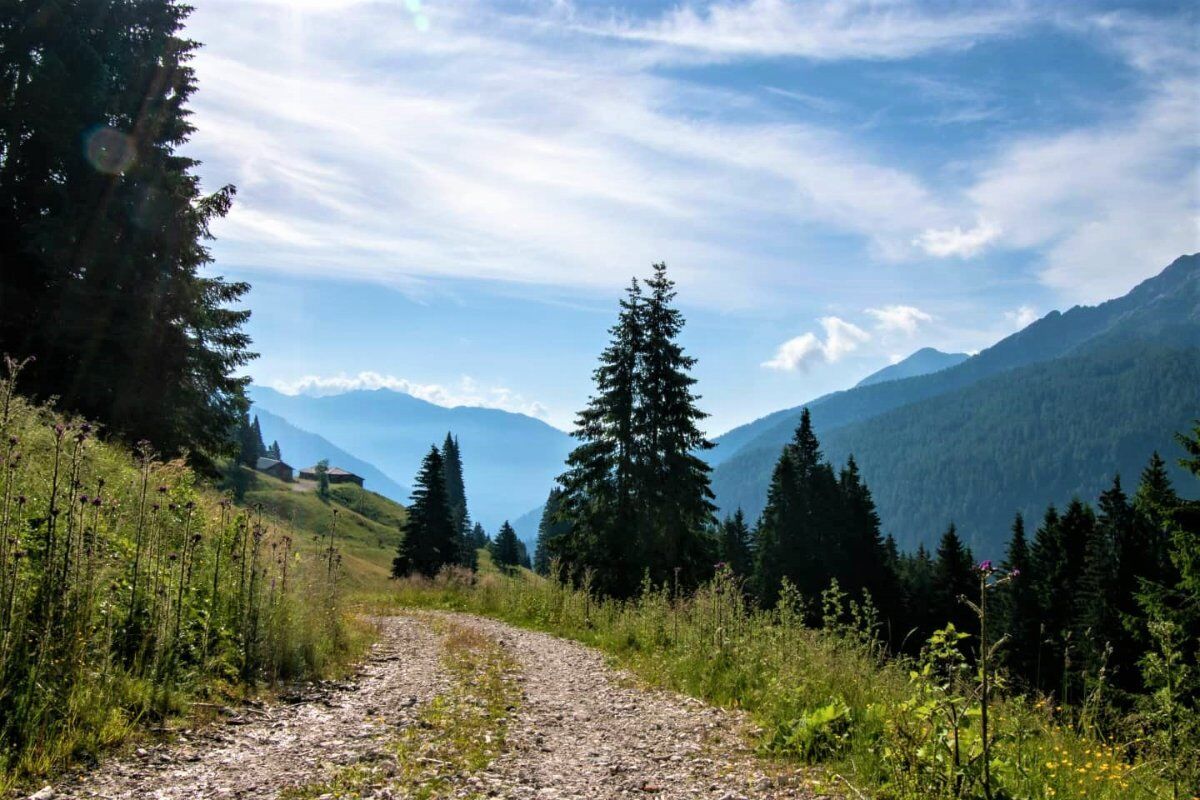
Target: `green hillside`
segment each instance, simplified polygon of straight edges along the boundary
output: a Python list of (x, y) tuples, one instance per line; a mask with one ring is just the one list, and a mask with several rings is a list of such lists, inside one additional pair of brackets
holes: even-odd
[(260, 505), (265, 512), (279, 519), (298, 534), (297, 542), (305, 549), (316, 551), (327, 546), (335, 509), (337, 513), (337, 546), (342, 554), (346, 580), (349, 588), (357, 590), (384, 589), (390, 576), (391, 564), (401, 537), (400, 528), (406, 517), (404, 507), (385, 497), (352, 484), (333, 485), (328, 499), (320, 497), (312, 484), (303, 482), (287, 483), (261, 473), (242, 468), (248, 475), (249, 486), (243, 503), (250, 509)]

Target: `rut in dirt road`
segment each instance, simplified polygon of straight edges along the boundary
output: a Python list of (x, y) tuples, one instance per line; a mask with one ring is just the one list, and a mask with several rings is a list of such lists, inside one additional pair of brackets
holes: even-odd
[(228, 724), (195, 734), (186, 741), (146, 751), (132, 758), (111, 760), (78, 779), (53, 788), (52, 798), (109, 798), (113, 800), (199, 800), (203, 798), (275, 798), (282, 789), (321, 780), (333, 766), (374, 758), (399, 727), (409, 724), (421, 707), (444, 688), (445, 682), (439, 667), (439, 641), (427, 625), (408, 616), (376, 619), (380, 636), (358, 674), (348, 683), (316, 699), (249, 710), (243, 716), (247, 724)]
[(672, 693), (638, 688), (631, 676), (610, 668), (598, 651), (551, 635), (518, 629), (495, 620), (453, 614), (455, 623), (481, 630), (503, 645), (523, 668), (524, 701), (509, 724), (508, 749), (481, 774), (467, 778), (461, 797), (485, 796), (526, 800), (541, 798), (589, 800), (632, 797), (683, 800), (710, 798), (714, 800), (783, 800), (815, 797), (803, 784), (802, 772), (771, 768), (747, 749), (748, 722), (745, 716)]
[[(444, 775), (446, 788), (436, 797), (583, 800), (636, 797), (669, 800), (775, 800), (812, 798), (799, 771), (773, 767), (754, 757), (747, 747), (749, 725), (744, 715), (667, 692), (639, 688), (630, 675), (608, 667), (602, 654), (576, 643), (463, 613), (380, 618), (380, 638), (353, 684), (298, 704), (267, 707), (249, 714), (247, 723), (222, 725), (184, 741), (106, 763), (82, 777), (54, 788), (52, 798), (162, 798), (275, 798), (283, 788), (316, 785), (349, 764), (385, 765), (396, 756), (389, 748), (401, 731), (418, 723), (424, 707), (439, 694), (454, 691), (440, 657), (442, 650), (431, 616), (477, 632), (503, 647), (520, 668), (521, 701), (508, 718), (505, 748), (492, 763), (478, 773)], [(407, 798), (415, 787), (396, 784), (376, 770), (356, 798)]]

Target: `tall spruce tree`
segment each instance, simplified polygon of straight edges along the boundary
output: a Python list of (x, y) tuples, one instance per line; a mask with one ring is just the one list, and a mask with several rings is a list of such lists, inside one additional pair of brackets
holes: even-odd
[(431, 447), (416, 477), (406, 520), (403, 527), (403, 537), (392, 565), (393, 577), (404, 577), (415, 572), (432, 578), (444, 565), (457, 563), (459, 535), (454, 526), (446, 489), (443, 457), (436, 447)]
[(476, 564), (476, 550), (472, 541), (472, 526), (467, 506), (461, 452), (457, 438), (448, 432), (445, 438), (442, 450), (447, 497), (451, 512), (452, 521), (459, 538), (460, 564), (474, 570)]
[(507, 520), (501, 526), (491, 546), (491, 556), (495, 565), (505, 571), (510, 571), (522, 565), (522, 558), (520, 542), (514, 530)]
[(963, 602), (963, 598), (976, 600), (978, 592), (978, 580), (972, 555), (957, 533), (955, 525), (951, 524), (940, 539), (933, 568), (933, 605), (939, 626), (951, 622), (959, 632), (973, 633), (978, 629), (977, 618), (972, 610)]
[(227, 213), (234, 193), (231, 186), (203, 196), (194, 160), (179, 154), (193, 132), (187, 105), (197, 85), (190, 62), (199, 44), (180, 35), (191, 7), (171, 0), (114, 3), (71, 0), (48, 3), (8, 2), (0, 31), (0, 217), (0, 352), (37, 358), (21, 374), (21, 389), (30, 395), (59, 397), (59, 405), (96, 420), (131, 440), (148, 439), (164, 454), (188, 450), (198, 465), (210, 466), (209, 454), (237, 451), (236, 430), (247, 404), (243, 390), (250, 378), (235, 373), (253, 358), (243, 326), (250, 312), (230, 307), (241, 301), (249, 285), (202, 274), (212, 259), (206, 245), (211, 222)]
[(718, 541), (719, 547), (719, 557), (736, 576), (749, 577), (753, 567), (753, 545), (750, 531), (741, 508), (738, 508), (732, 516), (728, 517), (721, 523)]
[(707, 534), (714, 518), (715, 506), (709, 480), (710, 467), (698, 454), (713, 447), (698, 426), (708, 416), (695, 405), (700, 398), (692, 391), (697, 380), (689, 374), (697, 359), (686, 355), (678, 340), (684, 326), (683, 314), (673, 305), (676, 296), (675, 283), (668, 278), (664, 262), (653, 265), (654, 274), (646, 283), (648, 293), (642, 308), (643, 349), (639, 358), (639, 382), (634, 418), (638, 515), (646, 542), (651, 579), (660, 583), (670, 577), (692, 587), (711, 572), (714, 550)]
[(1023, 516), (1018, 513), (1015, 518), (1003, 568), (1013, 576), (1000, 588), (998, 606), (1000, 621), (999, 628), (1008, 634), (1009, 641), (1003, 652), (1006, 662), (1012, 671), (1023, 678), (1030, 679), (1035, 674), (1041, 620), (1031, 563), (1031, 556)]
[(600, 592), (618, 595), (631, 595), (638, 583), (647, 558), (634, 505), (636, 446), (633, 423), (639, 388), (639, 359), (644, 346), (641, 287), (635, 278), (621, 301), (617, 323), (610, 330), (610, 340), (593, 375), (595, 391), (586, 408), (579, 413), (572, 435), (581, 442), (567, 457), (567, 471), (558, 479), (563, 491), (558, 519), (570, 526), (570, 535), (554, 541), (548, 556), (559, 559), (566, 570), (577, 578), (590, 571)]
[(855, 589), (864, 588), (851, 552), (864, 541), (874, 539), (873, 551), (864, 555), (870, 562), (867, 572), (873, 580), (883, 577), (878, 573), (883, 554), (873, 502), (854, 465), (845, 475), (845, 485), (840, 484), (830, 464), (824, 460), (809, 412), (805, 407), (792, 440), (782, 451), (768, 488), (768, 500), (756, 531), (756, 586), (763, 602), (769, 604), (774, 602), (783, 578), (787, 578), (805, 597), (814, 598), (835, 578), (849, 582)]
[(558, 479), (564, 491), (558, 518), (570, 525), (569, 533), (557, 540), (548, 555), (559, 560), (578, 577), (587, 569), (594, 577), (597, 590), (624, 597), (636, 592), (645, 573), (656, 583), (679, 580), (691, 586), (710, 572), (715, 545), (709, 534), (714, 509), (708, 478), (709, 467), (696, 453), (711, 446), (697, 426), (704, 416), (695, 406), (694, 381), (689, 372), (696, 361), (685, 354), (677, 340), (684, 324), (682, 314), (673, 306), (674, 284), (667, 278), (665, 265), (656, 264), (646, 297), (635, 279), (621, 302), (618, 318), (594, 375), (596, 392), (578, 417), (574, 436), (581, 441), (567, 459), (568, 470)]
[(539, 574), (548, 576), (554, 556), (561, 548), (559, 543), (570, 534), (570, 524), (562, 519), (560, 512), (564, 490), (556, 486), (550, 491), (540, 519), (532, 568)]
[(843, 510), (841, 516), (836, 562), (833, 566), (840, 585), (853, 594), (868, 593), (878, 608), (888, 617), (898, 607), (899, 589), (895, 573), (891, 566), (880, 528), (880, 521), (870, 489), (863, 481), (855, 459), (852, 454), (840, 474), (839, 485)]

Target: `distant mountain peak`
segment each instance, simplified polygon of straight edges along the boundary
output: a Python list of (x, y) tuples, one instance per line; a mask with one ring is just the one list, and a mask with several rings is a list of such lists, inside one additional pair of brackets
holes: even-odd
[(868, 376), (856, 384), (856, 388), (889, 381), (929, 374), (954, 366), (966, 360), (971, 356), (965, 353), (947, 353), (931, 347), (923, 347), (905, 358)]

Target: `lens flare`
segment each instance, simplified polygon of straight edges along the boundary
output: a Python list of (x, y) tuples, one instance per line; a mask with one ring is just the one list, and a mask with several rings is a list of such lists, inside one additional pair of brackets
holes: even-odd
[(111, 175), (121, 175), (132, 166), (136, 156), (136, 147), (132, 137), (118, 130), (105, 126), (97, 126), (87, 133), (84, 140), (85, 154), (88, 161), (97, 171)]

